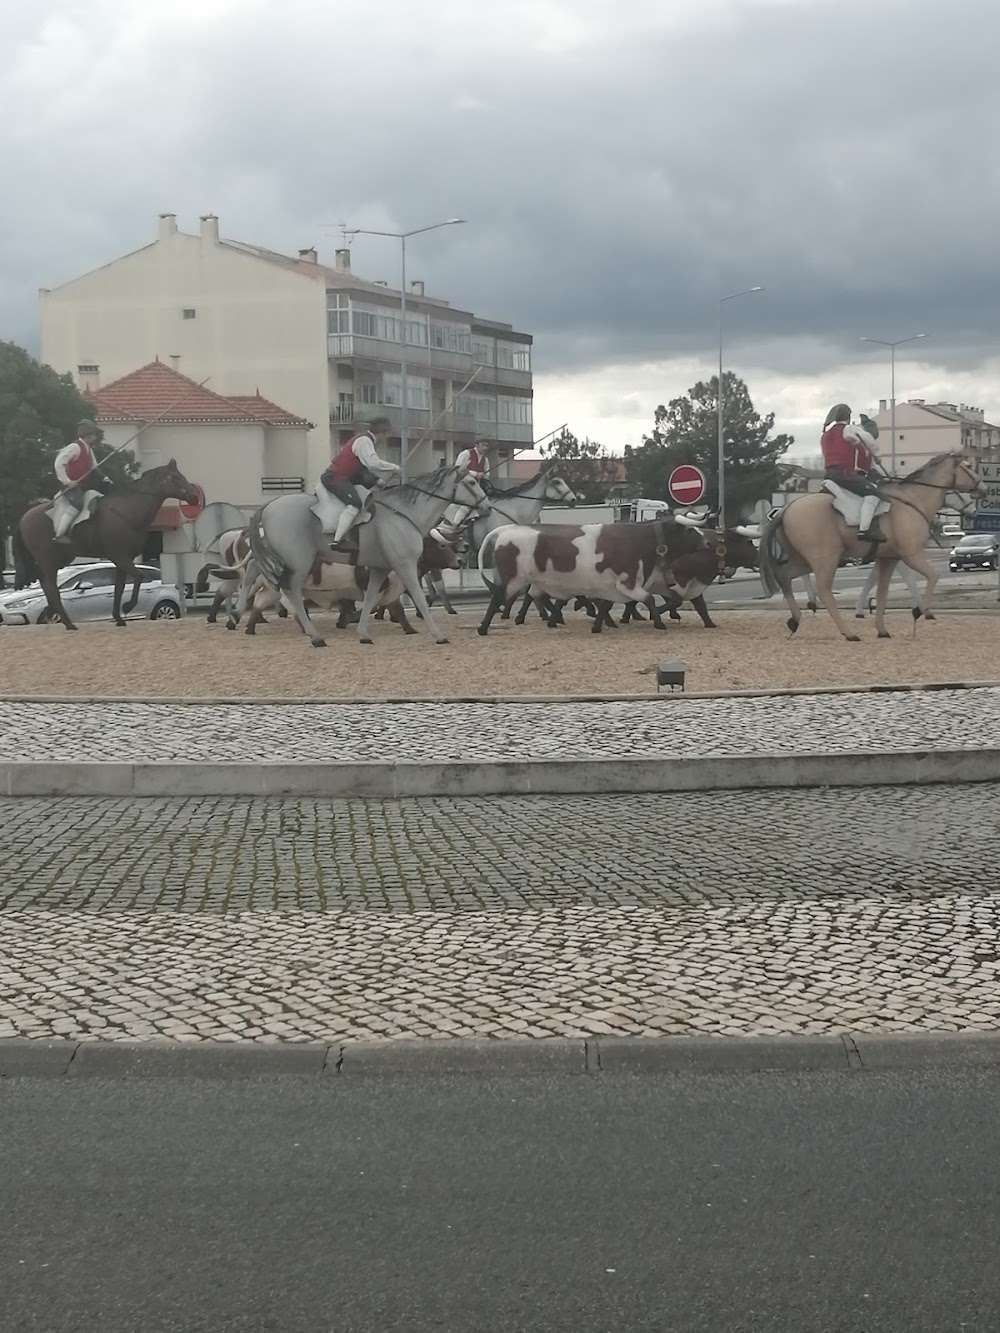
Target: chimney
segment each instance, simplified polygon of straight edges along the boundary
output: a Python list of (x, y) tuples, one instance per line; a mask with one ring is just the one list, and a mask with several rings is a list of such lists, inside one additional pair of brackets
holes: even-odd
[(387, 280), (383, 280), (374, 280), (373, 285), (381, 287), (387, 288), (389, 284)]
[(318, 261), (318, 253), (315, 247), (300, 248), (298, 252), (300, 261), (316, 264)]
[(351, 271), (351, 252), (349, 248), (340, 248), (335, 251), (335, 266), (337, 271), (346, 273)]
[(209, 244), (218, 244), (219, 240), (218, 216), (211, 214), (201, 215), (200, 222), (200, 231), (202, 242)]
[(82, 363), (77, 365), (77, 376), (81, 392), (85, 394), (94, 394), (99, 387), (99, 366), (95, 363)]
[(177, 233), (177, 229), (176, 214), (167, 212), (159, 214), (158, 221), (157, 238), (162, 241), (168, 239)]
[(424, 296), (425, 292), (425, 285), (423, 280), (413, 280), (410, 284), (411, 293), (417, 296)]
[(181, 358), (180, 354), (170, 354), (169, 360), (170, 358), (171, 368), (176, 372), (180, 373), (180, 364)]
[(885, 413), (887, 409), (887, 400), (883, 399), (879, 399), (879, 413)]

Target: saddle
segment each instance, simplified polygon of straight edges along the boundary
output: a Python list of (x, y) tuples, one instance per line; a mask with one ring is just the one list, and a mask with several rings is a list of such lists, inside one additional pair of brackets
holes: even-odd
[[(347, 506), (328, 490), (320, 480), (313, 489), (317, 501), (310, 507), (311, 511), (320, 521), (323, 532), (335, 533), (341, 515)], [(358, 485), (357, 490), (362, 500), (362, 508), (359, 516), (355, 521), (354, 527), (361, 523), (370, 521), (372, 514), (369, 502), (370, 491)]]
[[(827, 479), (822, 482), (822, 489), (826, 490), (833, 498), (833, 508), (842, 516), (849, 527), (856, 528), (860, 527), (861, 508), (864, 497), (847, 490), (832, 480)], [(889, 512), (890, 502), (886, 499), (879, 497), (875, 513), (875, 518)]]
[(59, 493), (45, 512), (52, 522), (54, 528), (58, 528), (60, 521), (66, 514), (71, 512), (75, 515), (67, 531), (66, 536), (70, 535), (78, 525), (88, 520), (93, 516), (97, 503), (103, 498), (101, 492), (94, 490), (89, 490), (84, 493), (82, 508), (78, 508), (71, 503), (64, 492)]

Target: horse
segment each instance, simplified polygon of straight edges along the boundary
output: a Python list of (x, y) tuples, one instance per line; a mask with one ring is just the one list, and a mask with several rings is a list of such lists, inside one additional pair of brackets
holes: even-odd
[[(217, 545), (220, 563), (208, 562), (199, 569), (193, 590), (200, 595), (209, 591), (209, 579), (212, 575), (224, 584), (216, 590), (207, 618), (207, 624), (217, 624), (218, 612), (225, 608), (228, 614), (232, 609), (239, 589), (234, 586), (225, 586), (227, 582), (234, 585), (242, 576), (250, 556), (250, 547), (248, 529), (244, 527), (226, 530), (211, 542), (204, 550), (206, 557)], [(288, 611), (280, 601), (277, 607), (278, 618), (287, 618)], [(266, 623), (264, 616), (260, 614), (256, 623)]]
[[(23, 515), (13, 536), (17, 589), (39, 580), (46, 597), (46, 617), (60, 620), (68, 631), (77, 629), (62, 604), (58, 584), (58, 571), (78, 557), (109, 560), (115, 565), (116, 575), (113, 609), (114, 624), (124, 628), (127, 616), (137, 604), (141, 575), (134, 564), (145, 548), (154, 518), (166, 499), (197, 503), (201, 495), (179, 470), (173, 458), (168, 464), (151, 469), (136, 479), (114, 488), (96, 500), (90, 518), (78, 520), (69, 532), (70, 542), (55, 542), (53, 524), (47, 512), (52, 501), (36, 504)], [(130, 599), (122, 608), (122, 599), (129, 574), (134, 579)]]
[(797, 496), (766, 525), (760, 546), (760, 575), (766, 596), (781, 592), (791, 613), (786, 624), (794, 635), (802, 617), (790, 583), (810, 571), (815, 575), (818, 598), (847, 642), (859, 642), (861, 637), (844, 624), (833, 595), (833, 581), (842, 553), (877, 559), (878, 579), (875, 619), (879, 639), (891, 637), (884, 624), (889, 581), (898, 560), (926, 579), (923, 598), (912, 610), (914, 624), (928, 609), (938, 576), (925, 554), (926, 541), (945, 496), (951, 490), (975, 496), (981, 493), (984, 483), (970, 460), (958, 451), (938, 454), (905, 478), (888, 480), (879, 488), (883, 499), (889, 502), (889, 510), (879, 519), (884, 540), (874, 551), (834, 508), (834, 496), (824, 491)]
[[(533, 477), (514, 487), (503, 489), (492, 487), (487, 493), (491, 509), (484, 516), (475, 518), (467, 528), (469, 548), (475, 556), (489, 532), (506, 524), (532, 525), (537, 521), (546, 502), (561, 503), (569, 507), (575, 507), (576, 495), (556, 471), (557, 463), (553, 460), (546, 464)], [(439, 596), (447, 614), (457, 614), (448, 598), (442, 574), (427, 574), (426, 581), (433, 595)]]
[[(420, 583), (418, 568), (425, 538), (440, 521), (449, 505), (462, 504), (481, 514), (488, 512), (489, 501), (476, 480), (464, 467), (444, 466), (395, 486), (381, 486), (371, 492), (368, 502), (370, 517), (354, 529), (357, 536), (358, 562), (370, 571), (358, 627), (360, 643), (370, 645), (369, 622), (379, 589), (392, 572), (398, 573), (423, 622), (439, 645), (449, 641), (433, 619)], [(315, 497), (307, 493), (278, 496), (258, 510), (249, 524), (252, 554), (247, 566), (236, 611), (227, 621), (227, 627), (234, 629), (261, 574), (284, 596), (315, 647), (327, 646), (305, 608), (302, 588), (316, 561), (329, 553), (330, 539), (313, 510)]]

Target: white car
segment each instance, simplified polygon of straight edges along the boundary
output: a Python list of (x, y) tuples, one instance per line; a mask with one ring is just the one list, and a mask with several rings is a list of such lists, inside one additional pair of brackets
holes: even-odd
[[(116, 567), (109, 562), (67, 565), (59, 574), (60, 595), (72, 621), (110, 620), (112, 616)], [(139, 565), (141, 580), (137, 605), (128, 618), (179, 619), (181, 611), (177, 587), (162, 583), (159, 570), (152, 566)], [(19, 590), (0, 593), (0, 625), (43, 624), (59, 618), (48, 613), (44, 594), (39, 584), (35, 583)], [(126, 585), (123, 602), (127, 602), (131, 593), (131, 579)]]

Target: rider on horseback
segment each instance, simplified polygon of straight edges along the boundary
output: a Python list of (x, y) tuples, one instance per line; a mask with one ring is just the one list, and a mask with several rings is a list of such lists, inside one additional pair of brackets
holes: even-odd
[[(455, 458), (455, 467), (465, 467), (469, 473), (480, 485), (487, 495), (492, 494), (493, 490), (488, 478), (489, 462), (486, 453), (477, 442), (470, 447), (461, 451)], [(456, 537), (473, 510), (468, 506), (453, 506), (446, 512), (444, 523), (431, 534), (438, 540), (447, 543)]]
[(110, 487), (110, 480), (97, 470), (97, 463), (93, 448), (101, 433), (94, 421), (85, 420), (78, 423), (76, 439), (57, 453), (54, 463), (55, 474), (60, 485), (63, 509), (54, 532), (54, 540), (64, 543), (71, 541), (70, 530), (84, 509), (86, 485), (88, 481)]
[[(384, 443), (390, 424), (386, 418), (377, 418), (343, 445), (321, 477), (318, 497), (322, 502), (322, 490), (328, 492), (346, 505), (337, 522), (333, 545), (340, 544), (360, 515), (363, 503), (356, 488), (359, 484), (370, 490), (376, 486), (380, 478), (400, 473), (401, 469), (398, 465), (384, 460), (378, 455), (377, 446)], [(330, 530), (323, 520), (323, 532)]]
[(871, 479), (878, 450), (877, 442), (878, 425), (862, 414), (862, 425), (851, 424), (851, 407), (842, 403), (834, 406), (826, 418), (821, 443), (826, 478), (862, 499), (859, 523), (859, 537), (866, 541), (878, 543), (885, 541), (884, 536), (872, 527), (880, 500), (877, 487)]

